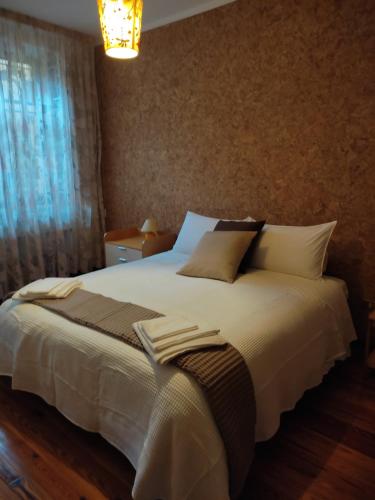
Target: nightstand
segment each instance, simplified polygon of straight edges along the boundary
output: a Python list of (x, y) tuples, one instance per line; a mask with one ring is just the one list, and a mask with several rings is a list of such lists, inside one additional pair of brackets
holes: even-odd
[(375, 347), (372, 342), (372, 338), (375, 332), (375, 303), (368, 300), (369, 306), (368, 319), (368, 323), (366, 335), (365, 354), (367, 366), (370, 368), (375, 369)]
[(170, 250), (173, 246), (176, 240), (176, 235), (165, 232), (161, 232), (157, 235), (146, 240), (144, 235), (138, 228), (132, 227), (132, 228), (109, 231), (104, 236), (105, 247), (106, 267), (122, 263), (126, 263), (134, 261), (159, 253)]

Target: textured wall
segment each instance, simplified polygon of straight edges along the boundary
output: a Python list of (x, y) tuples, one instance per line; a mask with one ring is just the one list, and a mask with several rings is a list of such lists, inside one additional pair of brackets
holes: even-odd
[(187, 208), (216, 216), (244, 216), (248, 214), (279, 224), (313, 224), (338, 219), (339, 223), (330, 250), (332, 272), (347, 279), (354, 296), (375, 296), (375, 206), (374, 89), (375, 75), (374, 0), (239, 0), (234, 4), (143, 34), (141, 56), (132, 62), (111, 60), (97, 49), (97, 69), (102, 118), (103, 144), (103, 177), (108, 229), (139, 224), (148, 216), (153, 215), (166, 227), (178, 229)]

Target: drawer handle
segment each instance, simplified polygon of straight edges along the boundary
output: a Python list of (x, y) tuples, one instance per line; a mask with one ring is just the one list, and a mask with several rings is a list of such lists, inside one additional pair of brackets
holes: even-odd
[(120, 257), (119, 259), (118, 257), (118, 261), (122, 263), (126, 263), (129, 261), (125, 258)]
[(117, 248), (118, 250), (126, 252), (127, 250), (127, 248), (123, 246), (117, 246)]

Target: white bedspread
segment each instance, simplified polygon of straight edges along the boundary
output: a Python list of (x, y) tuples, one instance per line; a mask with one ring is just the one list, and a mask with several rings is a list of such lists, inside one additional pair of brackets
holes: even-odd
[[(144, 354), (118, 340), (70, 322), (37, 306), (9, 301), (0, 307), (0, 374), (13, 376), (13, 388), (36, 393), (55, 406), (69, 419), (87, 430), (98, 432), (127, 456), (137, 470), (132, 496), (137, 500), (175, 500), (228, 499), (228, 479), (225, 450), (209, 409), (199, 386), (186, 374), (173, 367), (156, 365)], [(258, 441), (270, 438), (278, 430), (280, 413), (293, 407), (305, 390), (320, 383), (324, 375), (337, 359), (345, 358), (349, 352), (349, 344), (355, 336), (346, 300), (344, 283), (332, 277), (314, 281), (288, 275), (256, 270), (240, 277), (234, 284), (176, 275), (176, 270), (186, 261), (186, 256), (175, 252), (168, 252), (142, 261), (113, 267), (83, 276), (82, 281), (85, 289), (124, 301), (130, 301), (165, 314), (181, 314), (198, 322), (202, 320), (221, 329), (221, 334), (239, 350), (245, 359), (253, 376), (257, 407), (256, 437)]]

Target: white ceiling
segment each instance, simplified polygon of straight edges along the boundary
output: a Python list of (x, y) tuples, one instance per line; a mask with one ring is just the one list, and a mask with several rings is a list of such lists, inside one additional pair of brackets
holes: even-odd
[[(0, 0), (0, 7), (21, 13), (68, 28), (72, 29), (96, 36), (100, 37), (100, 30), (98, 17), (96, 0)], [(144, 0), (143, 30), (149, 30), (209, 10), (234, 1), (236, 0)]]

